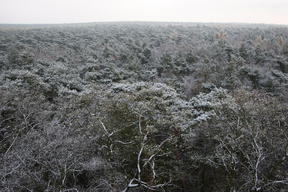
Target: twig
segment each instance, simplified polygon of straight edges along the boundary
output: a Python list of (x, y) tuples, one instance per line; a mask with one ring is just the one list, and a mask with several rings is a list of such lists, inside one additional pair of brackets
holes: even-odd
[(9, 172), (2, 176), (2, 178), (4, 178), (9, 175), (13, 173), (15, 170), (19, 168), (22, 163), (20, 163)]
[(66, 189), (62, 191), (59, 192), (65, 192), (74, 191), (78, 192), (78, 189), (76, 188), (72, 188), (70, 189)]
[(147, 134), (146, 134), (143, 139), (142, 143), (141, 144), (141, 148), (138, 154), (137, 163), (138, 176), (138, 180), (141, 180), (141, 169), (140, 165), (141, 161), (140, 163), (141, 159), (141, 156), (144, 149), (145, 143), (147, 139)]
[(14, 144), (17, 138), (18, 138), (19, 132), (18, 132), (11, 144), (4, 154), (4, 158), (5, 157)]
[(134, 188), (139, 186), (139, 183), (135, 184), (132, 183), (137, 180), (134, 178), (133, 179), (132, 178), (127, 186), (122, 192), (127, 192), (130, 188)]
[(110, 137), (116, 132), (109, 133), (106, 127), (102, 121), (100, 120), (99, 119), (100, 124), (101, 124), (103, 129), (104, 129), (105, 132), (108, 137)]
[(139, 131), (142, 136), (142, 131), (141, 120), (141, 116), (139, 114)]

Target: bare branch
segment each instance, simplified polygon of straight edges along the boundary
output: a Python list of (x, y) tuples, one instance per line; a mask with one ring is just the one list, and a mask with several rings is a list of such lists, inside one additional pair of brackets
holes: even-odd
[(8, 148), (4, 154), (4, 158), (5, 157), (14, 144), (19, 135), (19, 132), (18, 132), (15, 137), (11, 144)]
[(101, 124), (103, 129), (104, 129), (105, 132), (108, 137), (110, 137), (116, 132), (109, 133), (106, 127), (102, 121), (100, 120), (99, 119), (100, 124)]

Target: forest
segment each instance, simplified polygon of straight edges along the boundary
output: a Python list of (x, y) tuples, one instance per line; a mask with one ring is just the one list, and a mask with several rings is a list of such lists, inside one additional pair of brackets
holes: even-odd
[(104, 23), (97, 23), (52, 25), (0, 25), (0, 191), (7, 192), (198, 192), (288, 192), (288, 26), (253, 24), (120, 22)]

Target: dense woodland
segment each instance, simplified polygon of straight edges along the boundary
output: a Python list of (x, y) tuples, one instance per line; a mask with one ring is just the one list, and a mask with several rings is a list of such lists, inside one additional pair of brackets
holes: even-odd
[(287, 26), (271, 25), (177, 23), (90, 23), (92, 24), (48, 25), (0, 25), (0, 192), (147, 192), (156, 191), (181, 192), (288, 192), (288, 30)]

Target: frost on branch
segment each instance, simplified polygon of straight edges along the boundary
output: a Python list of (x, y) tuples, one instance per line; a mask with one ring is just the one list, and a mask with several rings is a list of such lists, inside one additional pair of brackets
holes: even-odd
[(184, 132), (190, 132), (190, 129), (197, 124), (208, 120), (215, 114), (213, 109), (226, 105), (236, 110), (236, 105), (232, 97), (228, 94), (226, 90), (221, 88), (214, 88), (208, 93), (201, 93), (188, 101), (181, 98), (181, 96), (172, 88), (162, 83), (156, 83), (136, 82), (138, 83), (126, 84), (118, 83), (113, 85), (110, 94), (115, 97), (125, 98), (125, 96), (130, 96), (128, 97), (134, 101), (129, 103), (133, 105), (133, 109), (138, 110), (138, 113), (145, 115), (144, 111), (153, 111), (154, 115), (152, 116), (153, 120), (157, 124), (171, 124)]

